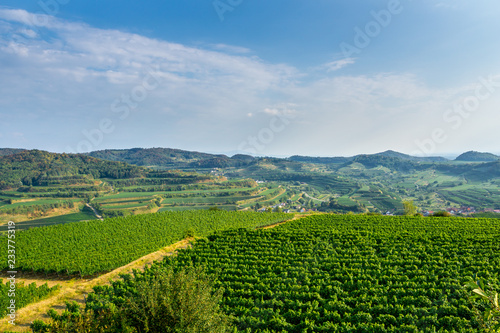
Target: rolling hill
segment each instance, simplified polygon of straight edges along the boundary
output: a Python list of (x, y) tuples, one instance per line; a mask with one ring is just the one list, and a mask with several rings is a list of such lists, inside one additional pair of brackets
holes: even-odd
[(93, 151), (86, 155), (105, 160), (114, 161), (118, 161), (140, 166), (150, 166), (164, 168), (216, 168), (236, 166), (240, 166), (252, 161), (253, 157), (246, 155), (236, 155), (232, 158), (225, 155), (219, 155), (168, 148), (135, 148), (131, 149), (109, 150)]
[(326, 164), (343, 164), (351, 162), (355, 162), (357, 160), (362, 160), (381, 161), (381, 165), (387, 162), (388, 159), (397, 160), (419, 162), (445, 162), (449, 160), (445, 158), (437, 156), (435, 157), (421, 157), (413, 156), (401, 153), (391, 150), (386, 151), (374, 154), (363, 154), (357, 155), (350, 157), (317, 157), (303, 156), (295, 155), (290, 157), (289, 160), (299, 162), (313, 163)]
[(137, 177), (145, 172), (142, 168), (120, 162), (105, 161), (101, 159), (79, 154), (60, 154), (37, 150), (26, 150), (13, 154), (0, 156), (0, 189), (13, 186), (16, 187), (20, 184), (28, 186), (33, 185), (39, 185), (43, 182), (52, 178), (63, 179), (90, 177), (94, 179), (101, 178), (111, 178), (115, 179)]
[(500, 156), (495, 155), (490, 153), (473, 151), (468, 151), (458, 156), (455, 160), (456, 161), (471, 162), (492, 162), (500, 160)]

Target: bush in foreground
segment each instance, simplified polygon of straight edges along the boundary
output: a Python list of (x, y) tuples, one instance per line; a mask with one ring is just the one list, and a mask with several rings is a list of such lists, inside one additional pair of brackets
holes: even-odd
[(150, 271), (146, 274), (135, 271), (133, 275), (122, 275), (122, 280), (114, 281), (111, 286), (98, 287), (99, 294), (89, 294), (85, 311), (81, 311), (77, 304), (68, 303), (66, 311), (61, 315), (52, 310), (48, 312), (52, 319), (52, 323), (46, 324), (39, 321), (32, 324), (33, 331), (42, 333), (63, 332), (114, 332), (131, 333), (135, 332), (196, 333), (220, 333), (233, 332), (230, 326), (229, 318), (221, 312), (219, 305), (222, 295), (222, 290), (214, 291), (212, 278), (208, 276), (199, 268), (188, 268), (175, 272), (171, 269)]

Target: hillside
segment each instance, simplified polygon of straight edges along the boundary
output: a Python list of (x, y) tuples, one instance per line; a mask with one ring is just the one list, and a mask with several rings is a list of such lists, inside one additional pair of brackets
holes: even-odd
[[(402, 214), (402, 200), (413, 200), (422, 212), (444, 210), (463, 211), (462, 207), (469, 207), (476, 211), (500, 209), (500, 162), (478, 163), (462, 163), (437, 157), (427, 158), (416, 157), (389, 150), (375, 154), (364, 154), (351, 157), (319, 157), (297, 156), (285, 158), (255, 157), (239, 154), (232, 157), (166, 148), (130, 149), (97, 151), (87, 154), (56, 154), (40, 151), (22, 151), (15, 154), (0, 157), (0, 197), (0, 213), (6, 219), (16, 216), (16, 222), (42, 217), (49, 217), (58, 213), (53, 204), (57, 203), (67, 210), (61, 214), (83, 213), (75, 209), (88, 201), (105, 217), (138, 214), (155, 211), (194, 209), (207, 209), (214, 204), (225, 210), (260, 210), (282, 204), (281, 209), (292, 211), (307, 209), (342, 212), (372, 212)], [(154, 168), (145, 168), (126, 163), (133, 163)]]
[(17, 187), (22, 184), (26, 186), (39, 185), (50, 180), (52, 178), (69, 180), (72, 179), (81, 179), (88, 177), (93, 179), (102, 178), (114, 178), (112, 179), (137, 177), (143, 173), (143, 169), (138, 167), (119, 162), (104, 161), (96, 158), (78, 154), (60, 154), (37, 150), (31, 150), (29, 151), (22, 151), (15, 154), (0, 156), (0, 188)]
[(215, 165), (230, 161), (230, 158), (225, 155), (216, 155), (198, 152), (187, 151), (178, 149), (164, 148), (134, 148), (132, 149), (104, 150), (91, 152), (86, 155), (105, 160), (123, 162), (140, 166), (176, 167), (187, 167), (193, 164), (207, 161), (211, 161)]
[(468, 151), (458, 156), (455, 160), (456, 161), (471, 162), (492, 162), (500, 160), (500, 156), (499, 156), (489, 153), (473, 151)]
[(384, 164), (387, 160), (387, 158), (400, 160), (404, 161), (423, 162), (444, 162), (448, 161), (446, 158), (437, 156), (433, 157), (421, 157), (413, 156), (401, 153), (391, 150), (386, 151), (374, 154), (361, 154), (350, 157), (317, 157), (303, 156), (295, 155), (290, 157), (289, 160), (299, 162), (313, 163), (326, 164), (339, 164), (353, 162), (360, 159), (364, 160), (369, 159), (372, 161), (376, 161), (378, 160), (383, 162)]
[(289, 161), (300, 162), (310, 163), (327, 164), (340, 164), (345, 163), (350, 161), (354, 158), (352, 157), (315, 157), (305, 156), (296, 155), (289, 157)]
[(372, 154), (372, 156), (382, 156), (387, 157), (398, 158), (403, 160), (407, 160), (423, 162), (445, 162), (449, 160), (447, 159), (439, 156), (421, 157), (413, 156), (401, 153), (392, 150), (388, 150), (383, 152), (375, 154)]

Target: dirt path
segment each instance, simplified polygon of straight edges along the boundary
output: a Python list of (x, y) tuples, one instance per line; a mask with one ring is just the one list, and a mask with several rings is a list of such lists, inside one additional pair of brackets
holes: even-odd
[[(61, 285), (61, 290), (56, 294), (42, 301), (31, 304), (17, 311), (16, 318), (16, 326), (9, 324), (7, 317), (0, 320), (0, 332), (10, 331), (19, 332), (31, 332), (29, 326), (33, 321), (38, 319), (43, 320), (48, 320), (47, 311), (51, 308), (58, 310), (64, 310), (66, 301), (73, 300), (84, 305), (84, 298), (86, 294), (92, 291), (95, 286), (108, 284), (110, 281), (118, 278), (120, 274), (129, 273), (134, 269), (144, 269), (145, 266), (162, 259), (166, 256), (174, 254), (177, 250), (189, 247), (194, 238), (189, 238), (170, 245), (156, 252), (149, 254), (115, 270), (92, 279), (82, 279), (64, 280), (54, 279), (50, 280), (28, 276), (16, 279), (18, 283), (24, 281), (26, 285), (35, 282), (38, 286), (47, 282), (50, 287), (57, 284)], [(0, 277), (5, 278), (5, 276)]]
[(98, 214), (99, 213), (95, 210), (96, 209), (89, 204), (87, 202), (85, 205), (92, 210), (95, 216), (102, 221), (103, 220), (102, 216)]
[(293, 218), (290, 219), (285, 221), (280, 222), (270, 225), (262, 227), (258, 227), (257, 229), (270, 229), (284, 224), (298, 219), (303, 218), (307, 216), (319, 214), (315, 212), (313, 213), (296, 213)]

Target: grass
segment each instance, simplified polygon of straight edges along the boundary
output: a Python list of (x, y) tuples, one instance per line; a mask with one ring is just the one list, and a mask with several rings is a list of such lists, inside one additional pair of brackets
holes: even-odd
[(256, 196), (239, 196), (241, 197), (236, 196), (232, 197), (232, 196), (225, 196), (221, 197), (200, 197), (178, 198), (168, 198), (163, 200), (163, 203), (167, 204), (171, 204), (175, 203), (179, 204), (186, 203), (195, 203), (212, 204), (221, 203), (234, 202), (256, 198)]
[(114, 199), (134, 198), (138, 198), (151, 197), (155, 194), (159, 194), (170, 193), (168, 192), (162, 191), (164, 192), (121, 192), (117, 194), (108, 195), (94, 199), (94, 201), (98, 202), (103, 201)]
[(116, 203), (117, 204), (122, 203), (126, 203), (140, 201), (151, 200), (155, 198), (152, 194), (148, 196), (143, 196), (139, 197), (135, 196), (136, 197), (121, 198), (115, 199), (117, 198), (105, 198), (107, 197), (101, 198), (97, 198), (92, 201), (101, 204), (112, 204)]
[[(85, 211), (64, 215), (33, 220), (21, 222), (16, 222), (16, 230), (20, 230), (32, 228), (36, 227), (40, 227), (53, 225), (84, 221), (85, 220), (92, 220), (97, 219), (93, 213)], [(2, 225), (0, 228), (0, 232), (7, 231), (7, 225)]]
[(351, 199), (347, 196), (342, 196), (337, 199), (338, 204), (345, 206), (352, 207), (357, 206), (357, 203)]
[(148, 202), (154, 199), (154, 197), (150, 197), (152, 198), (142, 198), (126, 200), (115, 200), (97, 202), (100, 204), (103, 205), (118, 205), (134, 203), (141, 202)]
[[(214, 205), (205, 205), (203, 206), (168, 206), (160, 208), (158, 212), (171, 211), (176, 211), (195, 210), (207, 210)], [(217, 205), (218, 208), (223, 210), (232, 211), (236, 211), (239, 207), (235, 205)]]
[(15, 208), (21, 206), (33, 206), (40, 205), (57, 203), (61, 202), (70, 201), (77, 202), (82, 200), (83, 199), (65, 198), (60, 198), (58, 199), (35, 199), (32, 201), (16, 202), (12, 204), (0, 207), (0, 209), (6, 209)]
[(263, 196), (271, 194), (275, 194), (277, 190), (277, 189), (275, 186), (274, 188), (270, 188), (266, 190), (259, 193), (259, 195)]
[(103, 204), (102, 207), (104, 209), (122, 209), (139, 208), (148, 206), (151, 203), (149, 202), (144, 202), (142, 203), (136, 202), (134, 203), (113, 205)]

